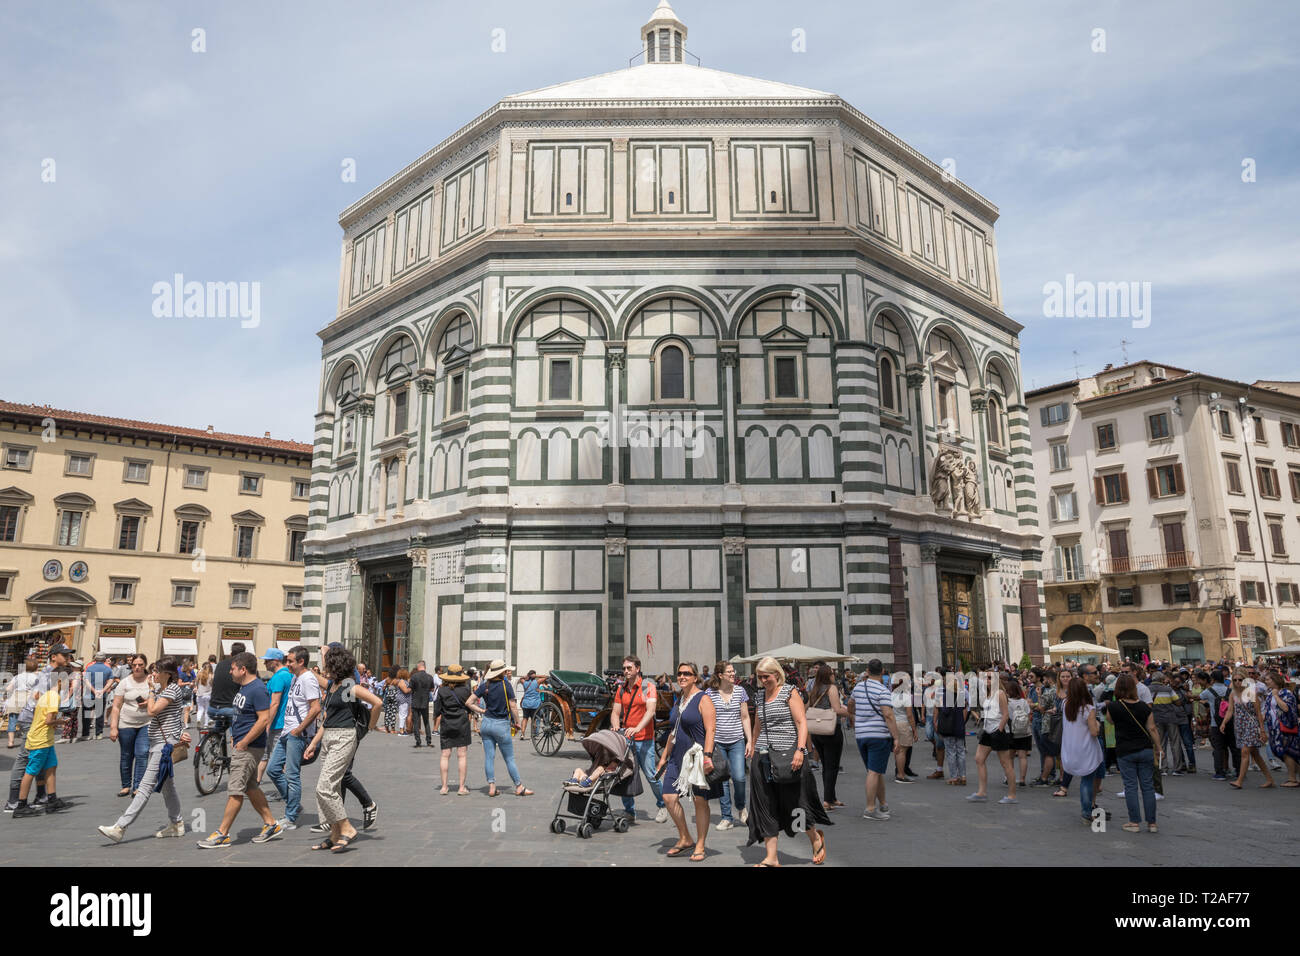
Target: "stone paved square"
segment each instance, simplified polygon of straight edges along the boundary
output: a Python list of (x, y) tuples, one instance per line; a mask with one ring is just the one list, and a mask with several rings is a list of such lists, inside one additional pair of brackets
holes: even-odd
[[(362, 744), (355, 770), (380, 806), (378, 821), (347, 853), (330, 857), (309, 851), (313, 836), (305, 827), (317, 821), (314, 790), (319, 764), (304, 768), (303, 826), (264, 846), (250, 843), (260, 824), (248, 805), (237, 818), (230, 850), (199, 850), (194, 843), (217, 825), (225, 799), (225, 788), (206, 798), (197, 797), (190, 763), (183, 764), (177, 786), (190, 830), (200, 810), (200, 831), (175, 840), (154, 840), (153, 833), (166, 822), (163, 800), (156, 794), (120, 846), (108, 844), (94, 828), (112, 823), (126, 804), (114, 796), (118, 787), (118, 747), (108, 740), (59, 745), (59, 794), (77, 806), (58, 816), (15, 820), (9, 814), (0, 819), (0, 866), (67, 866), (97, 868), (115, 865), (246, 866), (417, 866), (448, 863), (495, 866), (693, 866), (663, 855), (675, 839), (673, 825), (652, 823), (653, 801), (648, 795), (638, 798), (638, 824), (622, 835), (604, 827), (588, 840), (548, 832), (563, 780), (589, 758), (576, 744), (567, 744), (555, 758), (539, 757), (529, 744), (517, 749), (520, 773), (537, 796), (521, 799), (508, 793), (489, 800), (483, 773), (483, 753), (477, 737), (469, 752), (468, 797), (438, 795), (438, 748), (414, 750), (411, 739), (373, 733)], [(1208, 772), (1165, 780), (1166, 799), (1159, 804), (1160, 834), (1126, 834), (1119, 826), (1126, 819), (1118, 775), (1107, 776), (1102, 804), (1115, 813), (1105, 833), (1094, 833), (1080, 822), (1076, 788), (1068, 799), (1053, 798), (1047, 788), (1023, 791), (1018, 806), (998, 806), (1000, 768), (990, 765), (989, 804), (970, 805), (963, 798), (971, 790), (922, 779), (934, 767), (927, 746), (916, 749), (912, 767), (922, 778), (906, 785), (887, 784), (893, 819), (883, 824), (862, 819), (864, 768), (850, 749), (838, 791), (847, 806), (831, 815), (835, 825), (827, 831), (828, 866), (879, 865), (945, 866), (1051, 864), (1068, 857), (1077, 865), (1111, 864), (1155, 867), (1284, 865), (1287, 856), (1278, 835), (1300, 821), (1300, 790), (1259, 790), (1260, 775), (1252, 771), (1242, 792), (1210, 780)], [(709, 831), (707, 868), (753, 864), (763, 857), (759, 846), (745, 848), (746, 830), (741, 827), (726, 832)], [(808, 840), (780, 838), (783, 865), (811, 865)], [(0, 750), (0, 770), (7, 776), (15, 752)], [(345, 803), (358, 827), (361, 813), (353, 797)], [(967, 771), (974, 782), (973, 741)], [(283, 804), (272, 798), (272, 813), (282, 814)], [(1209, 751), (1198, 751), (1198, 759), (1208, 767)]]

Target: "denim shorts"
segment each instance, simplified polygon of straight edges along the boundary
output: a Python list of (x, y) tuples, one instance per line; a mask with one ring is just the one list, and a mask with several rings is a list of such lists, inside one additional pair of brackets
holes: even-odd
[(868, 771), (882, 774), (886, 772), (890, 755), (893, 751), (893, 738), (868, 737), (857, 739), (858, 748), (864, 763)]

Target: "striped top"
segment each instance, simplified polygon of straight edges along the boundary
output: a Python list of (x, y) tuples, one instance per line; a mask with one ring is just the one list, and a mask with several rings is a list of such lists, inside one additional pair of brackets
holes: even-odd
[(149, 724), (149, 742), (151, 746), (161, 743), (177, 743), (181, 737), (182, 729), (181, 722), (182, 706), (180, 700), (185, 689), (178, 683), (171, 683), (157, 696), (161, 699), (169, 701), (168, 706), (159, 714), (152, 717)]
[(761, 749), (791, 750), (797, 746), (798, 733), (789, 708), (789, 698), (794, 689), (793, 685), (786, 683), (781, 685), (774, 700), (767, 702), (765, 690), (759, 694), (755, 708), (762, 723), (762, 728), (756, 740), (756, 748)]
[(883, 713), (884, 709), (892, 707), (893, 702), (890, 691), (879, 681), (865, 677), (856, 684), (853, 693), (855, 739), (874, 738), (891, 738), (892, 736)]
[(726, 703), (719, 690), (711, 689), (706, 692), (714, 705), (716, 711), (715, 744), (729, 745), (745, 739), (741, 715), (743, 706), (750, 700), (744, 688), (737, 684), (733, 686), (730, 703)]

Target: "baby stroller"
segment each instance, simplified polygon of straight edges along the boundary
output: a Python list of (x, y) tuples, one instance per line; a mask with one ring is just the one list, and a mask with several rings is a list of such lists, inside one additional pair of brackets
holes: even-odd
[[(636, 796), (643, 790), (633, 751), (622, 734), (613, 730), (602, 730), (594, 733), (580, 741), (582, 746), (592, 757), (592, 765), (588, 772), (588, 777), (598, 768), (608, 768), (589, 786), (565, 782), (550, 829), (552, 833), (561, 834), (567, 830), (566, 819), (579, 820), (576, 832), (579, 838), (588, 839), (611, 814), (610, 796)], [(620, 816), (612, 822), (616, 832), (625, 833), (630, 823)]]

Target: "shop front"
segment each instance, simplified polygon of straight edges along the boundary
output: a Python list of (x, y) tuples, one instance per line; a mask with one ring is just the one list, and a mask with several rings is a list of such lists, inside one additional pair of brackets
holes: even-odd
[(198, 661), (198, 626), (191, 624), (166, 624), (162, 626), (161, 643), (161, 652), (163, 656), (169, 656), (175, 658), (180, 663), (187, 659)]
[(220, 631), (220, 641), (221, 647), (220, 656), (224, 658), (229, 656), (233, 653), (231, 649), (235, 643), (243, 643), (245, 651), (260, 657), (260, 654), (255, 645), (255, 628), (247, 626), (221, 626)]
[(138, 653), (138, 624), (105, 623), (101, 622), (98, 627), (95, 651), (116, 658), (130, 656)]
[(65, 643), (74, 648), (77, 634), (82, 625), (76, 621), (51, 621), (44, 624), (20, 628), (15, 628), (8, 624), (0, 625), (0, 674), (16, 674), (22, 671), (23, 662), (28, 655), (34, 655), (40, 664), (44, 664), (48, 657), (48, 649), (55, 643)]
[(295, 647), (301, 645), (301, 629), (298, 627), (281, 627), (277, 626), (275, 629), (275, 647), (286, 653)]

